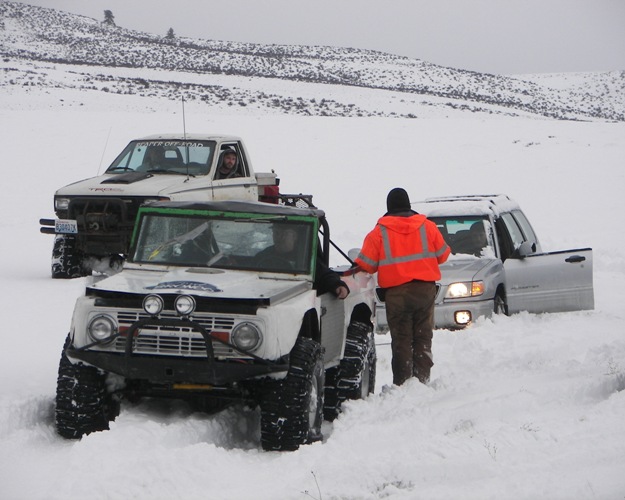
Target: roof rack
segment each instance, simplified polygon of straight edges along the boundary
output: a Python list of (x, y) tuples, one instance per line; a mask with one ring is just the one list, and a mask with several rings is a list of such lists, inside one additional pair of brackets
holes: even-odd
[(440, 202), (451, 201), (489, 201), (494, 204), (496, 204), (498, 199), (508, 201), (510, 201), (510, 199), (507, 195), (503, 194), (488, 194), (486, 195), (462, 195), (439, 197), (428, 198), (423, 201), (426, 203)]

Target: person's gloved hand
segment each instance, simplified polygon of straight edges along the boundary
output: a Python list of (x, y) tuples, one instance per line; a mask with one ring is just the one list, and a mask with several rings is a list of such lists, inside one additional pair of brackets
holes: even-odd
[(346, 285), (341, 285), (336, 288), (334, 294), (335, 292), (336, 297), (340, 299), (345, 299), (349, 294), (349, 289)]

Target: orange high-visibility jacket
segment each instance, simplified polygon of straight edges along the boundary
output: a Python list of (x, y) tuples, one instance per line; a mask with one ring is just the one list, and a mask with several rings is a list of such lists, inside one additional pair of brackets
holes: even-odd
[(370, 274), (378, 272), (378, 283), (381, 287), (386, 288), (400, 285), (414, 280), (433, 281), (440, 280), (441, 274), (438, 265), (446, 261), (451, 251), (440, 232), (434, 223), (421, 214), (406, 217), (386, 215), (379, 219), (377, 225), (366, 237), (361, 250), (355, 262)]

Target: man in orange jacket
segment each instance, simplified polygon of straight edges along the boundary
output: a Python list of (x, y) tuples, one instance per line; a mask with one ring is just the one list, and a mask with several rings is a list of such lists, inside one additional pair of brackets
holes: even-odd
[(430, 370), (433, 365), (432, 350), (434, 304), (436, 291), (435, 283), (441, 276), (439, 265), (446, 261), (451, 251), (436, 225), (424, 216), (412, 210), (407, 192), (401, 188), (393, 188), (387, 196), (387, 213), (379, 219), (375, 228), (366, 236), (361, 250), (355, 262), (370, 274), (378, 272), (378, 283), (385, 291), (387, 318), (391, 334), (393, 383), (399, 386), (414, 375), (423, 383), (429, 382)]

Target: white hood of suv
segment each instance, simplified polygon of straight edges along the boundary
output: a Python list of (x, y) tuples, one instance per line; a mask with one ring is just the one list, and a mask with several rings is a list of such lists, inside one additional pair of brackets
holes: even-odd
[(192, 295), (218, 298), (263, 300), (273, 304), (287, 300), (312, 288), (312, 283), (303, 276), (299, 279), (278, 279), (275, 274), (264, 276), (255, 272), (237, 271), (228, 271), (205, 268), (159, 268), (126, 268), (120, 273), (89, 285), (89, 289), (124, 293), (151, 294), (187, 293)]

